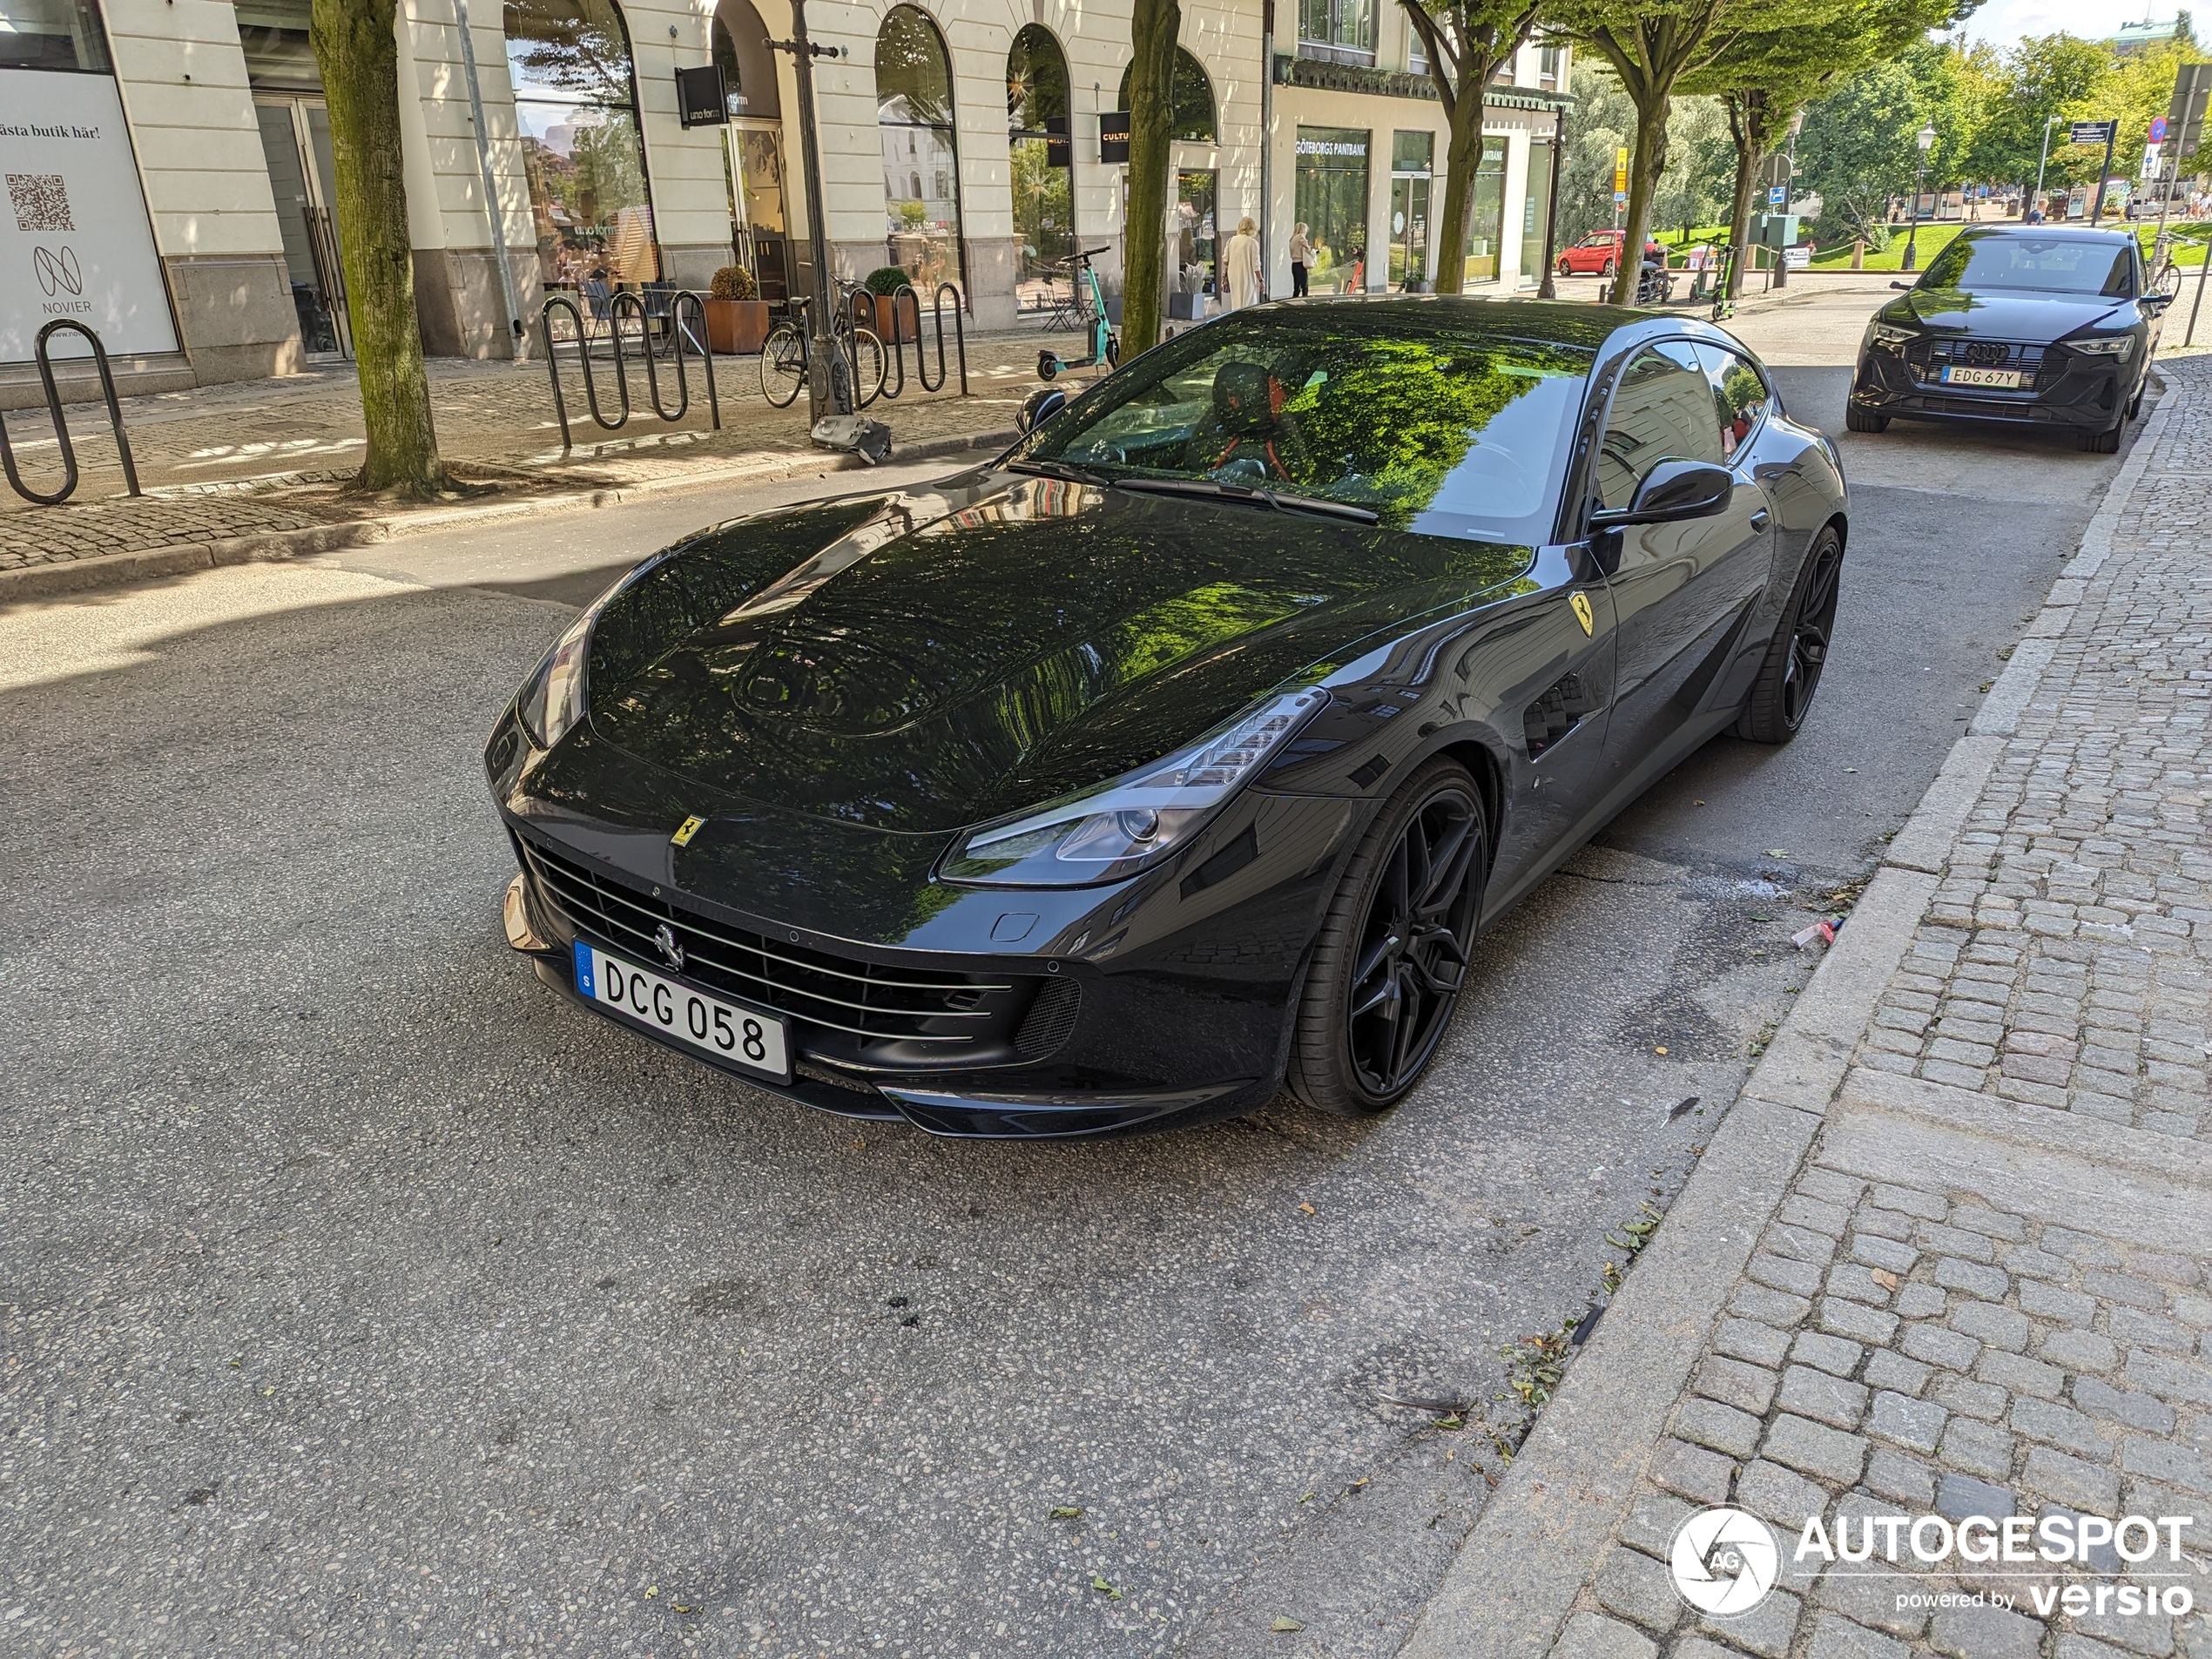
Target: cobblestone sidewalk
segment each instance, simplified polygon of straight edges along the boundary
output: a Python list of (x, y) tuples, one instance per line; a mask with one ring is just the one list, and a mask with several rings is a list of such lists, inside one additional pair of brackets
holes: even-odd
[[(127, 399), (123, 412), (145, 497), (127, 497), (104, 403), (68, 405), (68, 424), (84, 478), (74, 498), (62, 507), (37, 507), (0, 486), (0, 572), (241, 537), (278, 536), (392, 516), (393, 507), (349, 496), (340, 488), (364, 453), (357, 380), (349, 362), (300, 375)], [(575, 449), (563, 453), (545, 365), (435, 361), (430, 367), (434, 415), (442, 454), (463, 477), (495, 486), (490, 501), (502, 503), (546, 495), (742, 480), (747, 474), (772, 473), (813, 454), (804, 401), (778, 410), (761, 395), (755, 357), (717, 359), (722, 429), (711, 429), (701, 374), (692, 363), (691, 408), (680, 422), (663, 422), (652, 414), (641, 369), (631, 367), (632, 416), (615, 436), (592, 424), (579, 371), (564, 360), (563, 381)], [(893, 427), (895, 445), (905, 448), (1012, 430), (1018, 403), (1038, 384), (1034, 368), (1041, 347), (1074, 351), (1074, 338), (1028, 331), (969, 341), (969, 396), (959, 396), (956, 365), (940, 393), (926, 393), (909, 374), (901, 396), (880, 400), (867, 412)], [(11, 411), (8, 428), (27, 484), (51, 489), (62, 476), (58, 448), (44, 410)], [(612, 415), (619, 404), (602, 364), (602, 402)], [(676, 391), (664, 373), (664, 396), (673, 403)]]
[[(1903, 1659), (1907, 1653), (2046, 1659), (2212, 1658), (2212, 852), (2206, 819), (2212, 786), (2212, 571), (2203, 537), (2212, 487), (2212, 358), (2166, 364), (2167, 399), (1960, 756), (1986, 768), (1957, 833), (1924, 864), (1918, 924), (1905, 915), (1870, 1021), (1842, 1040), (1841, 1088), (1785, 1103), (1821, 1115), (1739, 1278), (1703, 1289), (1704, 1345), (1617, 1527), (1549, 1635), (1519, 1649), (1567, 1659)], [(1905, 1560), (1905, 1573), (1791, 1559), (1809, 1518), (1859, 1537), (1865, 1517), (2045, 1516), (2192, 1516), (2180, 1560), (2123, 1561), (2105, 1544), (2086, 1567)], [(1676, 1592), (1669, 1550), (1685, 1517), (1722, 1503), (1767, 1518), (1784, 1546), (1779, 1588), (1740, 1617), (1700, 1619)], [(2118, 1586), (2188, 1592), (2192, 1612), (2123, 1612)], [(1506, 1649), (1416, 1638), (1407, 1653)], [(1640, 1318), (1635, 1274), (1608, 1320)], [(2080, 1610), (2037, 1602), (2074, 1584)]]

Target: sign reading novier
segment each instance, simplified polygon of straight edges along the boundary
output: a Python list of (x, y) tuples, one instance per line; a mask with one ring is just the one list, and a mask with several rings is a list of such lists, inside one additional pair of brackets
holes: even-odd
[[(30, 361), (39, 328), (57, 319), (77, 320), (98, 332), (110, 354), (172, 352), (178, 348), (171, 313), (116, 83), (106, 75), (13, 69), (5, 72), (7, 96), (0, 122), (0, 182), (7, 195), (0, 213), (0, 362)], [(86, 355), (90, 350), (77, 335), (64, 333), (53, 341), (56, 358)]]

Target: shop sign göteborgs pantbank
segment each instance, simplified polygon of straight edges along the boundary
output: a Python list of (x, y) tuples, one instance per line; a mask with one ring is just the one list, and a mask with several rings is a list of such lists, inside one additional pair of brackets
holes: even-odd
[[(30, 361), (39, 328), (57, 318), (69, 318), (95, 329), (111, 354), (175, 351), (177, 343), (116, 83), (105, 74), (6, 71), (4, 104), (0, 104), (0, 363)], [(51, 343), (56, 358), (88, 354), (81, 337), (64, 333)]]

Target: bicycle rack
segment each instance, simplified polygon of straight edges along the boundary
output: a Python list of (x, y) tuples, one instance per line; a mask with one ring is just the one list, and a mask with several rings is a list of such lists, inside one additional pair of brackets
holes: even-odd
[(78, 487), (80, 473), (51, 361), (50, 339), (57, 331), (68, 330), (82, 335), (91, 346), (130, 497), (142, 496), (108, 359), (98, 334), (86, 325), (67, 318), (50, 321), (40, 329), (35, 339), (35, 356), (64, 466), (64, 482), (59, 491), (49, 494), (34, 490), (24, 483), (9, 439), (3, 418), (0, 418), (0, 463), (10, 485), (21, 496), (37, 504), (51, 505), (64, 503)]
[[(895, 399), (905, 390), (907, 381), (902, 349), (908, 342), (903, 332), (902, 300), (911, 301), (914, 325), (915, 378), (924, 392), (940, 391), (947, 383), (948, 366), (945, 350), (945, 298), (950, 296), (961, 396), (970, 395), (965, 353), (964, 324), (958, 288), (949, 282), (941, 283), (933, 297), (931, 314), (934, 323), (937, 361), (935, 381), (930, 379), (922, 333), (923, 320), (918, 291), (910, 284), (902, 285), (891, 294), (891, 338), (886, 342), (892, 361), (898, 370), (896, 385), (887, 385), (881, 395)], [(853, 301), (856, 320), (860, 317), (862, 298), (869, 300), (868, 323), (873, 326), (873, 294), (855, 293)]]
[(675, 368), (677, 401), (673, 411), (664, 403), (657, 376), (662, 354), (654, 348), (649, 313), (640, 294), (626, 290), (615, 295), (609, 307), (609, 339), (621, 413), (610, 421), (601, 408), (592, 367), (590, 346), (578, 307), (565, 294), (549, 295), (541, 307), (540, 329), (565, 455), (573, 449), (570, 426), (550, 324), (555, 309), (565, 310), (570, 317), (585, 386), (589, 410), (595, 423), (609, 432), (622, 430), (632, 415), (624, 344), (623, 318), (634, 314), (638, 324), (637, 345), (644, 358), (652, 412), (666, 422), (679, 421), (689, 410), (691, 396), (685, 357), (687, 344), (702, 362), (712, 427), (719, 431), (721, 421), (703, 300), (694, 290), (679, 290), (670, 298), (667, 355)]

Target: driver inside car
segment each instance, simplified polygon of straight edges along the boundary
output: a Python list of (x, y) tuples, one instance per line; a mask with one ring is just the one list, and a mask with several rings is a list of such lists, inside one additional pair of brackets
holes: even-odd
[(1256, 488), (1295, 482), (1312, 469), (1295, 417), (1285, 409), (1295, 388), (1266, 364), (1235, 359), (1220, 365), (1212, 381), (1211, 415), (1191, 438), (1186, 464), (1218, 482)]

